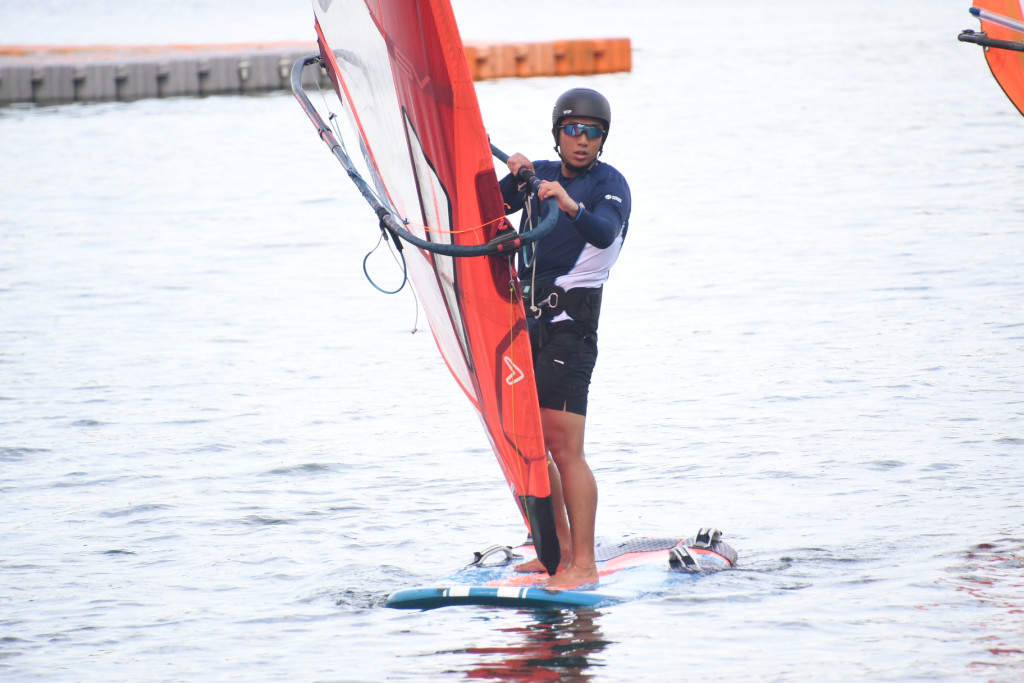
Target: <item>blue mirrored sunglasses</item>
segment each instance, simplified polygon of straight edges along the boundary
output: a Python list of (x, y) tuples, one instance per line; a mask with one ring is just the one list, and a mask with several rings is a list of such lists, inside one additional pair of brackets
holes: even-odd
[(571, 137), (577, 137), (581, 134), (585, 134), (589, 139), (597, 139), (604, 135), (605, 131), (597, 125), (576, 123), (570, 123), (562, 126), (561, 130)]

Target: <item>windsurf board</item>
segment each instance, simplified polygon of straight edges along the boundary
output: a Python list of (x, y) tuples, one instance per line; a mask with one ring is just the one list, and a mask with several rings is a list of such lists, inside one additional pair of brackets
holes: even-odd
[(529, 561), (537, 555), (531, 543), (515, 547), (495, 545), (476, 553), (472, 562), (461, 571), (433, 585), (398, 590), (388, 597), (386, 607), (402, 609), (429, 609), (454, 605), (478, 605), (523, 608), (595, 608), (668, 593), (691, 581), (693, 577), (734, 567), (737, 560), (736, 551), (721, 539), (721, 531), (705, 527), (693, 538), (632, 536), (617, 540), (600, 539), (595, 549), (600, 580), (597, 584), (568, 589), (546, 588), (547, 573), (523, 573), (516, 571), (515, 566)]

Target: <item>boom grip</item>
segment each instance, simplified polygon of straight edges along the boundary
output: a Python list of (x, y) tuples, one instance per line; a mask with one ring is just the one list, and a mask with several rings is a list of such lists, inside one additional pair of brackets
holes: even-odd
[[(536, 192), (541, 182), (530, 169), (525, 167), (520, 169), (516, 176), (520, 182), (529, 184), (532, 190)], [(490, 144), (492, 154), (503, 163), (508, 164), (509, 156), (493, 144)]]

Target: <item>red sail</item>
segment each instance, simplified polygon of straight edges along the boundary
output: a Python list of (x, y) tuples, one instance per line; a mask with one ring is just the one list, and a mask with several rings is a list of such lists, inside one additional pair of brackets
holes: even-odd
[[(995, 48), (985, 48), (985, 57), (993, 75), (1003, 90), (1019, 111), (1024, 115), (1024, 52)], [(1019, 0), (974, 0), (973, 7), (1021, 22), (1024, 21)], [(981, 19), (981, 29), (989, 38), (1008, 41), (1024, 41), (1024, 33), (986, 19), (984, 14)]]
[[(416, 237), (438, 243), (465, 245), (486, 244), (508, 225), (468, 63), (448, 0), (314, 0), (322, 58), (359, 138), (368, 173), (380, 199)], [(410, 276), (428, 316), (433, 335), (449, 369), (481, 417), (495, 453), (536, 544), (558, 553), (551, 512), (549, 479), (526, 324), (514, 268), (504, 256), (452, 257), (409, 246), (404, 250)]]

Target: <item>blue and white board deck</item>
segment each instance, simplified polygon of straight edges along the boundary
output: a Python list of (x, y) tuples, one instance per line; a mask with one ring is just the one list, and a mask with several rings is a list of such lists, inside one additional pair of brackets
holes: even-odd
[(475, 605), (523, 608), (579, 608), (596, 607), (621, 601), (613, 596), (594, 591), (578, 590), (565, 590), (559, 591), (535, 587), (497, 586), (467, 586), (453, 585), (446, 586), (410, 588), (397, 591), (389, 596), (386, 607), (402, 609), (428, 609), (456, 605)]
[[(667, 593), (693, 580), (693, 576), (729, 568), (735, 563), (736, 556), (732, 548), (718, 539), (707, 547), (695, 547), (688, 539), (631, 537), (620, 541), (600, 541), (596, 547), (600, 580), (599, 584), (570, 589), (550, 589), (543, 586), (547, 573), (523, 574), (514, 570), (514, 565), (535, 558), (533, 545), (515, 547), (495, 546), (478, 554), (475, 563), (435, 585), (398, 590), (388, 597), (386, 607), (405, 609), (427, 609), (455, 605), (477, 605), (522, 608), (595, 608)], [(499, 552), (505, 556), (500, 564), (486, 564), (487, 558)]]

